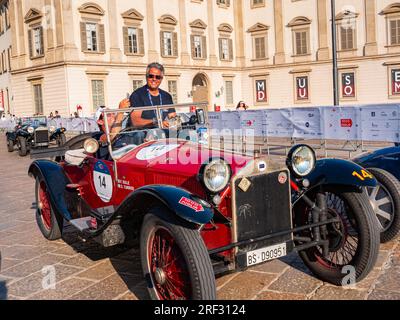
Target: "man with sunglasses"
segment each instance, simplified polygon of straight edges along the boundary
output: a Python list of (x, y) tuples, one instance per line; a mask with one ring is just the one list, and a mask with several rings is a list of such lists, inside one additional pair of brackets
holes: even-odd
[[(130, 98), (130, 105), (133, 110), (130, 115), (128, 126), (133, 127), (146, 128), (157, 127), (158, 125), (156, 114), (154, 110), (142, 111), (135, 111), (135, 109), (133, 108), (151, 106), (172, 105), (173, 101), (172, 96), (167, 92), (161, 89), (160, 88), (164, 75), (164, 67), (158, 63), (152, 63), (147, 67), (146, 74), (146, 79), (147, 83), (144, 87), (140, 88), (133, 93)], [(170, 108), (163, 117), (163, 127), (169, 127), (167, 119), (168, 117), (170, 119), (176, 117), (176, 111), (174, 108)]]

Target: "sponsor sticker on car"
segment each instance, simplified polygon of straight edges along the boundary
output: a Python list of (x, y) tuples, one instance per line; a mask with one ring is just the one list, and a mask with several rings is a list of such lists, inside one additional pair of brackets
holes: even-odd
[(106, 164), (100, 161), (95, 164), (93, 175), (93, 180), (96, 192), (99, 197), (103, 202), (107, 203), (111, 200), (113, 192), (113, 183), (111, 175), (109, 170)]
[(192, 200), (185, 197), (182, 197), (178, 203), (184, 206), (188, 207), (193, 210), (197, 212), (203, 212), (204, 210), (203, 206), (197, 202)]

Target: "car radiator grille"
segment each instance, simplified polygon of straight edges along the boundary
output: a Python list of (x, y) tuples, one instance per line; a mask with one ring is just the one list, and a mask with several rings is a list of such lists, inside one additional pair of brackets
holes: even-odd
[(49, 141), (49, 135), (48, 130), (36, 130), (35, 133), (34, 138), (35, 136), (35, 142), (36, 144), (41, 143), (48, 143)]
[[(243, 178), (236, 179), (235, 184), (235, 194), (233, 199), (236, 216), (236, 224), (237, 240), (242, 241), (273, 234), (279, 232), (290, 230), (292, 227), (292, 221), (290, 189), (289, 171), (282, 170), (277, 172), (266, 174), (252, 176), (244, 178), (250, 182), (249, 189), (245, 191), (240, 187)], [(272, 238), (253, 245), (252, 249), (284, 242), (291, 240), (292, 236), (291, 234)], [(278, 179), (286, 176), (286, 179)]]

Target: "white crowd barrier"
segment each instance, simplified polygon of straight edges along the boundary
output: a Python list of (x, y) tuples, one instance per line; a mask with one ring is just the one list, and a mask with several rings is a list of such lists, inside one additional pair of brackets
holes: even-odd
[[(251, 110), (243, 111), (209, 112), (209, 119), (210, 127), (220, 136), (251, 136), (269, 138), (319, 139), (324, 140), (368, 141), (391, 142), (400, 142), (400, 104), (385, 104), (381, 105), (350, 106), (338, 107), (315, 107)], [(63, 127), (72, 132), (94, 132), (99, 130), (94, 118), (60, 118), (48, 121), (48, 126)], [(0, 129), (7, 130), (14, 129), (16, 122), (9, 120), (0, 120)]]
[(209, 112), (210, 127), (220, 131), (220, 136), (229, 135), (247, 135), (251, 134), (257, 137), (272, 138), (284, 138), (334, 140), (359, 141), (400, 142), (400, 104), (387, 104), (383, 105), (375, 105), (336, 107), (316, 107), (255, 110), (224, 112)]

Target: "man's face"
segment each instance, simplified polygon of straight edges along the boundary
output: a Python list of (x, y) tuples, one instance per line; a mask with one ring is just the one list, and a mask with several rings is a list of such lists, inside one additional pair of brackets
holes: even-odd
[(147, 78), (147, 84), (149, 88), (153, 90), (158, 89), (161, 84), (163, 78), (162, 75), (161, 71), (155, 68), (151, 68), (149, 72), (149, 74)]

